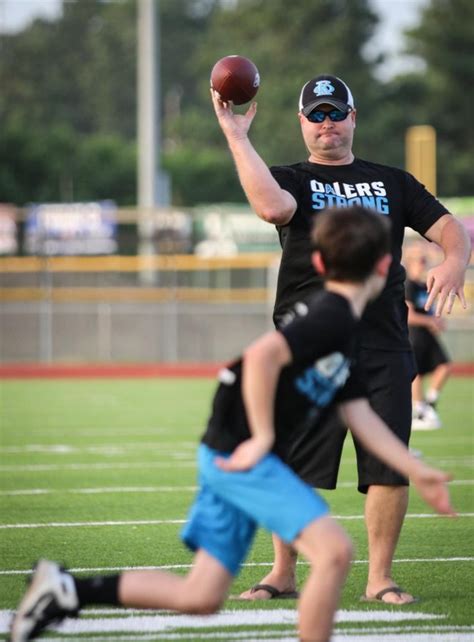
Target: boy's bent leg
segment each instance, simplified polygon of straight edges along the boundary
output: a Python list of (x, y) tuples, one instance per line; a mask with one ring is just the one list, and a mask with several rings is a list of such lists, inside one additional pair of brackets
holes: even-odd
[(310, 574), (303, 588), (299, 602), (299, 632), (301, 640), (315, 642), (329, 642), (335, 615), (339, 602), (342, 589), (349, 569), (352, 556), (352, 545), (348, 536), (332, 517), (323, 517), (314, 521), (302, 531), (293, 544), (297, 551), (303, 555), (310, 563), (311, 567)]
[(184, 577), (161, 571), (129, 571), (122, 574), (119, 586), (119, 601), (123, 606), (142, 608), (164, 608), (192, 614), (207, 614), (216, 612), (225, 599), (233, 578), (230, 572), (217, 560), (201, 548), (196, 555), (192, 570)]
[(66, 617), (76, 616), (82, 607), (91, 604), (111, 604), (142, 608), (167, 608), (186, 613), (208, 614), (217, 611), (226, 596), (234, 576), (219, 562), (202, 550), (197, 553), (193, 568), (186, 578), (159, 571), (129, 571), (119, 576), (107, 577), (98, 576), (93, 578), (78, 580), (53, 562), (42, 560), (36, 568), (30, 585), (21, 601), (11, 624), (9, 642), (25, 642), (36, 637), (49, 625), (60, 622)]

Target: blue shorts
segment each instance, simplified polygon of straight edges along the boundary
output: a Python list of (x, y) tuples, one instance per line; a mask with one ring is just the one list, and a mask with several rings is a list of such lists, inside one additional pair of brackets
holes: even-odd
[(226, 472), (215, 466), (216, 456), (229, 457), (202, 444), (198, 451), (199, 480), (200, 488), (181, 534), (182, 539), (191, 550), (203, 549), (216, 559), (233, 575), (237, 573), (249, 550), (257, 527), (262, 526), (288, 543), (293, 542), (302, 530), (313, 521), (327, 514), (329, 510), (325, 501), (308, 485), (299, 478), (276, 455), (268, 454), (251, 470), (243, 472)]

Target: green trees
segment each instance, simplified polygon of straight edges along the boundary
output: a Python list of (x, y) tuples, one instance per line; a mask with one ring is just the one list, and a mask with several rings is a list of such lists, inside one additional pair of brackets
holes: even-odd
[(470, 0), (432, 0), (425, 10), (421, 24), (409, 34), (411, 51), (421, 57), (426, 62), (426, 73), (418, 78), (425, 85), (424, 103), (426, 118), (437, 129), (438, 145), (439, 187), (440, 194), (458, 196), (474, 194), (473, 172), (472, 165), (474, 150), (474, 120), (472, 116), (474, 100), (474, 3)]
[[(325, 70), (345, 78), (354, 92), (359, 113), (355, 150), (358, 155), (389, 164), (403, 165), (405, 127), (414, 124), (432, 124), (438, 132), (440, 194), (457, 195), (472, 193), (470, 158), (474, 147), (473, 121), (470, 115), (474, 89), (474, 4), (469, 0), (432, 0), (423, 13), (422, 24), (410, 34), (410, 50), (425, 61), (427, 71), (380, 83), (373, 74), (375, 62), (367, 60), (362, 53), (378, 22), (367, 0), (234, 0), (159, 0), (161, 34), (162, 164), (172, 177), (173, 203), (183, 205), (222, 200), (244, 201), (226, 145), (215, 119), (209, 97), (209, 72), (217, 58), (236, 52), (254, 59), (263, 80), (257, 99), (260, 107), (250, 135), (268, 164), (292, 162), (305, 156), (296, 116), (298, 93), (304, 81)], [(126, 206), (136, 201), (136, 0), (116, 2), (74, 1), (63, 2), (63, 15), (54, 22), (38, 20), (19, 34), (0, 36), (0, 200), (22, 205), (30, 201), (111, 198)]]
[(0, 40), (0, 117), (2, 124), (0, 140), (0, 200), (22, 205), (31, 201), (59, 201), (113, 197), (123, 204), (133, 204), (135, 200), (135, 177), (133, 139), (135, 131), (135, 34), (134, 3), (106, 4), (96, 1), (64, 3), (62, 18), (55, 22), (38, 20), (20, 34), (2, 36)]
[(135, 2), (107, 3), (94, 0), (86, 2), (63, 2), (63, 16), (55, 22), (37, 20), (20, 34), (1, 36), (0, 76), (2, 88), (0, 99), (0, 114), (3, 119), (13, 113), (31, 126), (46, 127), (53, 123), (66, 124), (79, 134), (87, 134), (99, 132), (120, 133), (130, 138), (135, 134), (135, 89), (134, 82), (136, 61), (135, 44)]

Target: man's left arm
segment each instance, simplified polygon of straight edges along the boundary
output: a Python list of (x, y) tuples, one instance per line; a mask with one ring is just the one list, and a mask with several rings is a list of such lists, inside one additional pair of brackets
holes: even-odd
[(461, 222), (449, 214), (445, 214), (425, 232), (424, 236), (439, 245), (445, 254), (443, 262), (429, 270), (427, 276), (427, 289), (429, 296), (424, 309), (429, 310), (434, 301), (438, 297), (435, 314), (440, 317), (447, 303), (446, 311), (450, 315), (456, 296), (460, 299), (462, 306), (467, 307), (464, 291), (464, 282), (466, 269), (469, 263), (471, 252), (471, 244), (468, 234)]

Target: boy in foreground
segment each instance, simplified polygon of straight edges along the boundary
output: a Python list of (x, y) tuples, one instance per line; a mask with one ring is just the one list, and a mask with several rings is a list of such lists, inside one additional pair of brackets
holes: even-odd
[(295, 547), (310, 563), (310, 574), (299, 599), (299, 637), (304, 642), (329, 642), (341, 591), (350, 565), (352, 550), (350, 540), (339, 524), (330, 516), (326, 503), (283, 462), (292, 442), (309, 430), (317, 430), (319, 420), (333, 403), (337, 403), (347, 426), (369, 451), (412, 480), (422, 498), (440, 513), (453, 515), (446, 483), (450, 476), (416, 460), (369, 407), (362, 384), (355, 371), (350, 375), (352, 347), (357, 324), (367, 302), (377, 296), (384, 285), (390, 264), (388, 224), (382, 215), (357, 207), (319, 213), (313, 232), (314, 251), (312, 255), (314, 266), (325, 277), (325, 288), (306, 305), (296, 306), (296, 319), (282, 330), (269, 332), (249, 346), (242, 357), (221, 372), (209, 422), (198, 452), (200, 488), (181, 538), (196, 554), (192, 569), (185, 578), (161, 571), (129, 571), (113, 576), (80, 579), (71, 575), (52, 562), (40, 561), (12, 622), (10, 642), (21, 642), (35, 637), (50, 623), (78, 613), (83, 606), (105, 604), (154, 609), (170, 609), (185, 613), (209, 614), (219, 610), (251, 545), (257, 526), (261, 525)]

